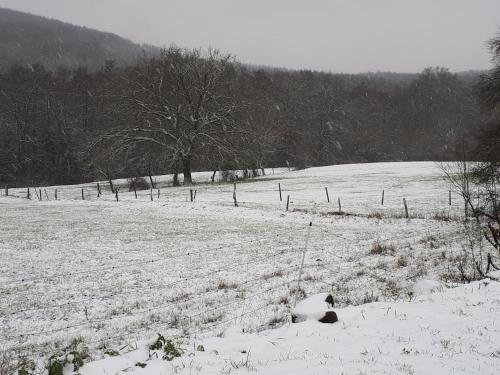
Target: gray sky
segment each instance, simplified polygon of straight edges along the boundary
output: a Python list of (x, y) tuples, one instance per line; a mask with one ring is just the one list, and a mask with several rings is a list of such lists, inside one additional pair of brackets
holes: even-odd
[(454, 71), (489, 68), (491, 58), (484, 42), (500, 30), (500, 0), (0, 0), (0, 6), (20, 10), (118, 34), (134, 41), (162, 46), (174, 44), (184, 47), (215, 47), (235, 55), (242, 62), (294, 68), (304, 68), (338, 72), (393, 71), (402, 72), (417, 72), (428, 66), (445, 66)]

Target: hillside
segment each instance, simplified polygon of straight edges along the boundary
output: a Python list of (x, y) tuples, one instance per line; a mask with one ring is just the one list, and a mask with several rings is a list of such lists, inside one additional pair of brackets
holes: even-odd
[(128, 40), (114, 34), (95, 30), (8, 9), (0, 8), (0, 69), (5, 69), (13, 64), (28, 64), (41, 63), (48, 68), (55, 69), (61, 66), (74, 66), (83, 65), (96, 70), (108, 60), (114, 60), (120, 64), (132, 63), (144, 50), (151, 51), (154, 47), (140, 46)]

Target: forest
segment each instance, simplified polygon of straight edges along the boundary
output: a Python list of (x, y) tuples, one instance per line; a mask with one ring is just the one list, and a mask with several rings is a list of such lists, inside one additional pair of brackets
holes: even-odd
[(336, 74), (304, 70), (300, 71), (248, 66), (216, 50), (192, 50), (170, 47), (126, 67), (110, 60), (97, 70), (84, 67), (49, 69), (40, 64), (15, 65), (0, 71), (0, 183), (12, 186), (66, 184), (94, 180), (183, 172), (185, 183), (191, 183), (191, 171), (244, 169), (255, 175), (260, 168), (283, 166), (298, 168), (344, 163), (389, 161), (438, 160), (460, 159), (474, 147), (474, 137), (485, 125), (475, 91), (480, 78), (478, 73), (456, 74), (442, 67), (430, 67), (415, 75), (387, 73), (357, 74)]

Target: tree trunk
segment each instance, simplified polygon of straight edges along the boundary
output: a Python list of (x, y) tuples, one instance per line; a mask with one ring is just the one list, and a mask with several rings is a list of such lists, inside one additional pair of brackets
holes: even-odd
[(184, 158), (182, 161), (183, 165), (184, 185), (190, 185), (192, 184), (191, 165), (191, 159), (189, 158)]
[(217, 170), (214, 170), (212, 176), (211, 175), (211, 180), (212, 184), (214, 183), (216, 174), (217, 172)]
[(148, 175), (150, 180), (151, 188), (156, 188), (153, 180), (152, 175), (151, 167), (149, 165), (148, 170)]
[(108, 175), (108, 180), (110, 187), (112, 193), (115, 193), (115, 191), (111, 176), (112, 175)]

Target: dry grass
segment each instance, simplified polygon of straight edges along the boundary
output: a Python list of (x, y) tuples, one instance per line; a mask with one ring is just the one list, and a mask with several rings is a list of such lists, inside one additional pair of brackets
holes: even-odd
[(239, 286), (235, 283), (231, 283), (223, 280), (220, 280), (217, 285), (217, 289), (219, 290), (230, 289), (237, 289), (238, 287)]
[(395, 245), (391, 244), (384, 244), (377, 242), (375, 243), (374, 243), (370, 249), (369, 254), (372, 255), (394, 255), (396, 251)]

